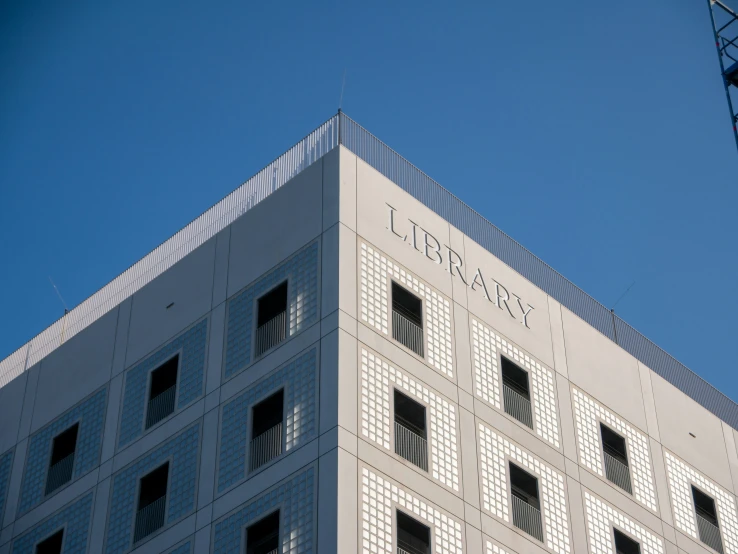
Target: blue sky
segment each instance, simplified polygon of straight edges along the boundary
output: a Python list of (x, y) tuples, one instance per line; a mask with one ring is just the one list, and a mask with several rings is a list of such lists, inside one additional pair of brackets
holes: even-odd
[(29, 2), (10, 0), (0, 6), (0, 302), (0, 359), (62, 315), (62, 307), (49, 282), (50, 275), (72, 308), (271, 161), (336, 111), (345, 68), (344, 111), (605, 305), (611, 305), (634, 280), (636, 284), (616, 309), (623, 318), (734, 399), (738, 399), (735, 353), (738, 307), (735, 205), (738, 198), (738, 160), (718, 70), (707, 9), (704, 0), (660, 0), (612, 3), (561, 1), (451, 3), (431, 1), (420, 2), (216, 3), (209, 7), (189, 1), (140, 4)]

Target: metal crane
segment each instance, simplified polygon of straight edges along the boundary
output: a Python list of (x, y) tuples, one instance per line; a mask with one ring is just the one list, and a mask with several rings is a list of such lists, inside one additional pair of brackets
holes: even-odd
[(734, 107), (733, 97), (737, 99), (736, 104), (738, 106), (738, 13), (719, 0), (707, 0), (709, 7), (722, 78), (726, 94), (736, 146), (738, 147), (738, 113)]

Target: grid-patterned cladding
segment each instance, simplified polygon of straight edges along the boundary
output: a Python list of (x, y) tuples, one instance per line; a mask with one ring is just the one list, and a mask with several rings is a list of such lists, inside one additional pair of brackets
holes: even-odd
[(429, 363), (449, 378), (454, 378), (451, 332), (451, 305), (448, 299), (370, 246), (361, 242), (361, 319), (384, 334), (389, 334), (389, 291), (389, 276), (424, 299), (424, 306), (426, 326), (426, 355)]
[(109, 554), (126, 552), (132, 547), (133, 533), (133, 522), (137, 505), (138, 480), (146, 474), (168, 460), (170, 464), (167, 496), (166, 523), (170, 524), (194, 511), (195, 507), (200, 438), (200, 423), (190, 427), (160, 446), (155, 450), (143, 456), (114, 475), (111, 495), (105, 552)]
[(204, 319), (186, 331), (140, 363), (126, 372), (125, 385), (118, 446), (122, 447), (139, 437), (144, 432), (144, 418), (147, 399), (147, 392), (150, 372), (176, 353), (180, 351), (180, 366), (177, 382), (178, 397), (177, 406), (180, 410), (194, 401), (203, 394), (204, 373), (207, 345), (208, 320)]
[(254, 404), (284, 386), (285, 420), (285, 451), (289, 451), (303, 445), (316, 436), (317, 349), (313, 348), (261, 380), (225, 404), (222, 410), (220, 446), (218, 473), (218, 493), (245, 478), (248, 470), (247, 456), (250, 422), (250, 410)]
[(691, 489), (692, 484), (712, 496), (716, 504), (724, 550), (726, 554), (738, 554), (738, 519), (734, 497), (724, 489), (669, 452), (664, 451), (675, 521), (675, 527), (699, 541), (695, 517), (695, 513)]
[(362, 435), (386, 449), (391, 451), (391, 431), (390, 408), (393, 385), (429, 406), (429, 439), (432, 477), (455, 491), (459, 491), (459, 468), (457, 438), (457, 419), (455, 406), (423, 385), (405, 375), (378, 356), (362, 348), (361, 357), (362, 376), (361, 383)]
[(566, 497), (563, 475), (557, 471), (483, 425), (479, 423), (479, 437), (482, 483), (483, 506), (486, 511), (506, 522), (510, 522), (507, 477), (507, 459), (512, 460), (536, 476), (539, 480), (545, 539), (548, 547), (559, 554), (567, 554), (571, 551)]
[(9, 486), (10, 474), (12, 466), (13, 454), (14, 450), (12, 449), (0, 456), (0, 527), (2, 525), (4, 514), (4, 509), (8, 486)]
[(75, 501), (33, 527), (14, 540), (11, 550), (12, 554), (33, 554), (36, 549), (36, 544), (48, 537), (63, 527), (64, 531), (62, 550), (64, 554), (83, 554), (87, 552), (89, 530), (91, 522), (91, 516), (93, 501), (93, 493), (91, 492), (85, 496)]
[(555, 391), (555, 377), (552, 371), (480, 322), (472, 317), (472, 344), (475, 373), (475, 391), (477, 396), (500, 411), (502, 409), (500, 388), (501, 376), (499, 365), (499, 356), (503, 355), (527, 370), (530, 380), (535, 432), (544, 440), (559, 448), (558, 418)]
[(393, 545), (393, 523), (395, 519), (395, 510), (399, 508), (428, 525), (433, 535), (434, 552), (438, 554), (462, 554), (464, 550), (461, 524), (422, 499), (416, 497), (384, 478), (366, 468), (362, 468), (361, 494), (362, 510), (362, 533), (361, 546), (363, 554), (394, 554)]
[(31, 436), (29, 443), (18, 510), (19, 515), (26, 512), (43, 501), (48, 467), (54, 437), (78, 421), (79, 426), (72, 477), (73, 481), (89, 472), (99, 464), (102, 436), (106, 411), (107, 395), (107, 386), (83, 401)]
[(277, 509), (280, 509), (280, 547), (277, 551), (283, 554), (306, 554), (315, 552), (315, 509), (316, 487), (313, 466), (289, 480), (278, 485), (214, 524), (213, 554), (240, 554), (245, 530), (253, 522)]
[(592, 554), (615, 554), (613, 534), (613, 527), (616, 526), (620, 531), (624, 531), (640, 543), (642, 554), (663, 554), (665, 549), (663, 540), (609, 505), (602, 501), (585, 490), (585, 507), (590, 547)]
[(485, 543), (486, 550), (486, 554), (515, 554), (513, 552), (502, 548), (488, 540), (486, 540)]
[(246, 367), (253, 361), (252, 348), (252, 335), (255, 321), (254, 311), (257, 299), (283, 281), (288, 280), (288, 336), (292, 337), (318, 320), (319, 294), (318, 286), (319, 272), (319, 242), (314, 242), (234, 296), (228, 303), (226, 352), (225, 353), (225, 377), (229, 378)]
[(638, 501), (653, 511), (657, 510), (654, 480), (649, 451), (648, 437), (576, 388), (573, 388), (573, 398), (580, 463), (598, 475), (604, 477), (602, 446), (600, 441), (599, 426), (601, 421), (622, 435), (626, 440), (633, 485), (633, 494)]

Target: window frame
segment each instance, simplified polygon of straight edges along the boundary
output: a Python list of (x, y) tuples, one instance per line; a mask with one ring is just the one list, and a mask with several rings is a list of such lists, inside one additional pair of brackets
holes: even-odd
[[(172, 470), (174, 461), (173, 456), (169, 456), (155, 466), (138, 477), (137, 481), (135, 499), (135, 509), (133, 513), (133, 519), (131, 533), (131, 548), (136, 548), (148, 540), (156, 536), (168, 527), (168, 515), (170, 500)], [(165, 465), (168, 464), (166, 494), (165, 492), (164, 524), (158, 529), (136, 541), (135, 542), (136, 516), (140, 510), (139, 506), (142, 482), (144, 478)]]
[[(286, 454), (286, 424), (288, 383), (284, 382), (281, 386), (271, 390), (257, 399), (250, 403), (248, 410), (249, 418), (246, 448), (246, 467), (245, 478), (248, 479), (267, 468), (280, 459)], [(282, 451), (280, 455), (276, 456), (267, 462), (257, 468), (252, 470), (250, 466), (251, 462), (251, 444), (255, 437), (253, 436), (254, 418), (254, 409), (262, 402), (279, 393), (280, 389), (283, 393), (282, 414), (282, 418), (281, 422), (283, 427), (281, 438), (281, 443)]]
[(638, 545), (639, 553), (643, 554), (642, 541), (633, 536), (629, 533), (625, 531), (620, 527), (616, 525), (612, 524), (611, 526), (612, 530), (611, 536), (612, 544), (612, 549), (614, 553), (618, 554), (616, 538), (616, 533), (623, 535), (626, 539), (630, 539)]
[[(79, 434), (82, 427), (82, 417), (80, 416), (62, 430), (54, 435), (51, 439), (51, 443), (48, 454), (45, 473), (44, 486), (44, 491), (43, 500), (50, 498), (54, 495), (68, 486), (75, 481), (74, 475), (74, 471), (77, 465), (78, 460), (77, 451), (78, 453), (77, 446), (79, 442)], [(56, 488), (47, 495), (45, 492), (49, 476), (49, 472), (52, 466), (51, 462), (53, 457), (54, 443), (55, 439), (76, 425), (78, 426), (78, 430), (77, 437), (75, 441), (74, 459), (73, 461), (70, 480)], [(0, 511), (2, 511), (3, 506), (0, 505)]]
[[(428, 344), (428, 311), (427, 300), (422, 296), (404, 284), (387, 272), (386, 279), (386, 284), (388, 292), (387, 313), (386, 315), (388, 323), (388, 337), (392, 343), (398, 346), (411, 355), (427, 364)], [(420, 300), (421, 304), (422, 331), (423, 337), (422, 341), (423, 349), (423, 357), (394, 338), (393, 333), (392, 315), (393, 309), (393, 296), (392, 287), (393, 283), (402, 288)], [(406, 269), (406, 273), (412, 275)]]
[[(264, 358), (282, 345), (286, 343), (290, 340), (290, 296), (292, 289), (292, 276), (288, 275), (267, 289), (252, 300), (252, 330), (250, 339), (251, 347), (252, 357), (249, 366)], [(284, 284), (286, 284), (285, 333), (285, 339), (259, 354), (256, 354), (258, 321), (259, 317), (259, 300)]]
[(62, 545), (61, 552), (64, 553), (64, 541), (66, 537), (67, 531), (67, 522), (66, 522), (55, 529), (34, 543), (33, 550), (33, 554), (36, 554), (38, 551), (38, 546), (45, 541), (51, 538), (58, 533), (62, 531)]
[(430, 553), (434, 553), (434, 528), (435, 526), (424, 520), (421, 517), (396, 503), (393, 503), (394, 512), (393, 517), (393, 522), (395, 531), (393, 534), (393, 552), (397, 552), (399, 547), (399, 521), (398, 514), (401, 512), (404, 516), (414, 520), (425, 526), (429, 529), (429, 539), (428, 550)]
[[(528, 431), (533, 433), (536, 437), (553, 447), (550, 443), (537, 434), (538, 424), (535, 408), (536, 404), (534, 397), (530, 370), (524, 367), (510, 356), (504, 354), (499, 347), (497, 353), (498, 374), (500, 390), (500, 394), (501, 412), (509, 419)], [(510, 414), (505, 409), (504, 392), (502, 388), (504, 384), (502, 358), (506, 359), (526, 374), (528, 379), (529, 399), (531, 406), (531, 415), (532, 427), (530, 427)], [(553, 390), (558, 411), (558, 398), (557, 391)], [(560, 421), (557, 425), (560, 433)]]
[[(143, 419), (143, 431), (142, 435), (147, 433), (158, 427), (163, 423), (167, 421), (177, 413), (181, 380), (181, 375), (183, 360), (183, 348), (179, 348), (168, 356), (161, 362), (147, 372), (147, 385), (146, 389)], [(177, 368), (177, 377), (175, 387), (174, 409), (171, 413), (154, 424), (149, 427), (146, 426), (151, 398), (152, 381), (154, 372), (173, 359), (174, 357), (178, 357)]]
[(276, 512), (279, 513), (278, 522), (278, 551), (280, 548), (282, 543), (283, 533), (283, 528), (284, 512), (281, 507), (277, 507), (260, 515), (247, 523), (243, 524), (241, 532), (244, 553), (248, 553), (248, 529)]
[[(395, 383), (390, 383), (390, 428), (391, 452), (394, 458), (402, 462), (409, 467), (414, 469), (432, 478), (432, 459), (430, 445), (431, 440), (430, 409), (430, 405), (423, 400), (418, 398), (408, 391), (399, 386)], [(396, 417), (394, 396), (396, 391), (423, 407), (425, 411), (426, 441), (426, 454), (428, 465), (428, 469), (426, 470), (401, 456), (396, 451), (396, 444), (395, 425)]]

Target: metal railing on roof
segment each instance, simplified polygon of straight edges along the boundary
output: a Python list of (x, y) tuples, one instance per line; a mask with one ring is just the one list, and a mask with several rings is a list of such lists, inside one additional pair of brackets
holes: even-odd
[(338, 145), (338, 125), (339, 115), (335, 115), (200, 216), (39, 334), (0, 362), (0, 387), (4, 386), (47, 355), (67, 340), (78, 333), (147, 284), (281, 187), (287, 182)]
[(738, 430), (738, 405), (629, 325), (600, 303), (494, 225), (345, 114), (340, 113), (340, 143), (354, 154), (480, 245), (617, 344), (659, 375), (733, 427)]
[(0, 362), (0, 387), (3, 386), (163, 272), (283, 185), (298, 173), (340, 144), (349, 150), (531, 282), (617, 344), (659, 375), (734, 428), (738, 430), (738, 404), (693, 372), (487, 220), (345, 114), (340, 111), (241, 186), (134, 265), (34, 338)]

